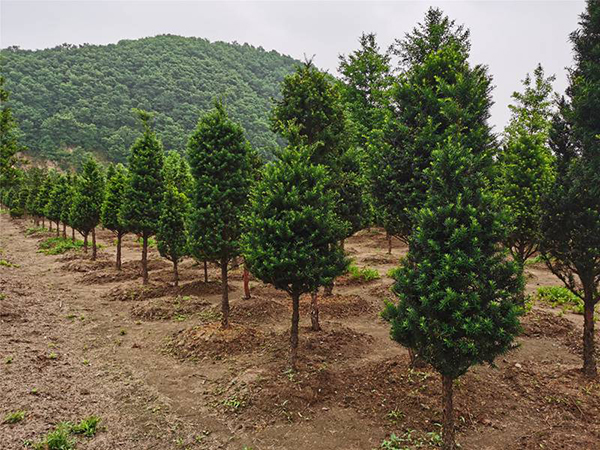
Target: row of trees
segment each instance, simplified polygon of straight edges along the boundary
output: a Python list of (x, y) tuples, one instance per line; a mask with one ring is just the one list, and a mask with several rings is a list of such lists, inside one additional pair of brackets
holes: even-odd
[[(388, 303), (383, 316), (391, 322), (392, 338), (409, 348), (414, 359), (425, 361), (441, 374), (444, 404), (444, 449), (454, 448), (452, 392), (453, 382), (475, 364), (489, 363), (513, 347), (523, 309), (523, 268), (525, 260), (539, 251), (549, 267), (585, 304), (584, 373), (596, 377), (593, 310), (600, 297), (600, 156), (597, 103), (600, 73), (593, 54), (599, 46), (600, 6), (590, 1), (579, 30), (571, 36), (577, 58), (566, 99), (553, 103), (551, 79), (539, 65), (524, 81), (524, 91), (515, 93), (511, 120), (499, 143), (488, 124), (491, 101), (491, 78), (485, 66), (469, 64), (469, 32), (436, 9), (429, 9), (422, 24), (382, 54), (373, 35), (362, 35), (360, 49), (339, 61), (342, 80), (336, 80), (307, 61), (283, 81), (281, 97), (273, 109), (271, 128), (289, 143), (261, 170), (240, 126), (229, 119), (222, 103), (202, 118), (187, 142), (188, 163), (176, 153), (165, 154), (147, 113), (139, 112), (145, 129), (132, 146), (128, 166), (109, 169), (103, 201), (96, 203), (95, 186), (103, 183), (97, 164), (90, 160), (76, 179), (68, 221), (86, 237), (100, 221), (120, 237), (127, 232), (139, 233), (143, 241), (142, 268), (147, 283), (147, 242), (153, 234), (157, 237), (159, 251), (175, 264), (186, 255), (220, 265), (223, 285), (222, 325), (228, 327), (227, 271), (230, 261), (241, 253), (249, 270), (259, 279), (289, 293), (293, 305), (289, 363), (296, 368), (300, 295), (312, 293), (312, 329), (319, 330), (317, 292), (346, 270), (348, 262), (343, 250), (344, 239), (371, 222), (409, 244), (409, 253), (402, 263), (393, 289), (398, 301)], [(37, 203), (21, 202), (23, 189), (13, 190), (3, 203), (23, 207), (31, 214), (57, 218), (54, 209), (40, 210)], [(61, 183), (35, 181), (36, 170), (27, 172), (29, 190), (53, 193)], [(391, 70), (392, 55), (401, 61), (397, 71)], [(89, 222), (74, 220), (78, 213), (90, 218)]]

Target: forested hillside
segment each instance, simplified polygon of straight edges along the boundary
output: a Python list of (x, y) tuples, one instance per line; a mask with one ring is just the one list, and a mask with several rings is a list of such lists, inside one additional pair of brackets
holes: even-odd
[(268, 117), (273, 98), (279, 95), (280, 84), (284, 76), (292, 71), (296, 61), (290, 57), (245, 44), (241, 45), (168, 35), (135, 40), (125, 40), (107, 46), (89, 45), (75, 46), (65, 44), (56, 48), (34, 51), (9, 48), (2, 50), (2, 71), (11, 95), (10, 102), (24, 136), (22, 140), (33, 157), (46, 158), (62, 163), (77, 163), (85, 151), (92, 151), (103, 159), (122, 162), (139, 131), (139, 126), (131, 109), (137, 108), (156, 112), (156, 127), (166, 149), (182, 150), (200, 115), (210, 109), (215, 98), (222, 97), (232, 117), (242, 124), (252, 145), (263, 152), (276, 143), (276, 137), (269, 129)]

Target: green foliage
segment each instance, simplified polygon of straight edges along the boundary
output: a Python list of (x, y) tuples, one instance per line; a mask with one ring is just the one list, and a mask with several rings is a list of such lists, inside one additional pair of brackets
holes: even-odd
[(391, 434), (389, 438), (382, 441), (379, 448), (383, 450), (411, 450), (417, 448), (422, 448), (441, 447), (442, 443), (442, 439), (440, 433), (436, 432), (428, 432), (422, 437), (417, 436), (416, 430), (408, 430), (401, 435)]
[(192, 174), (195, 180), (194, 193), (192, 198), (191, 239), (191, 249), (196, 258), (224, 264), (239, 253), (239, 240), (242, 229), (241, 218), (247, 204), (250, 187), (253, 179), (252, 153), (241, 126), (231, 120), (221, 102), (215, 102), (215, 109), (201, 118), (195, 131), (190, 137), (188, 145), (188, 153)]
[(376, 205), (381, 211), (383, 225), (389, 233), (405, 241), (410, 234), (414, 224), (413, 213), (424, 205), (429, 183), (424, 171), (431, 165), (433, 151), (446, 142), (447, 137), (453, 134), (453, 126), (458, 123), (470, 132), (465, 135), (464, 146), (478, 153), (491, 153), (493, 137), (487, 123), (491, 103), (491, 79), (485, 66), (478, 65), (471, 68), (468, 62), (470, 45), (468, 41), (468, 31), (456, 25), (438, 9), (432, 8), (426, 14), (425, 21), (403, 39), (397, 42), (394, 50), (402, 63), (402, 71), (395, 81), (391, 93), (391, 100), (388, 118), (380, 129), (372, 132), (369, 141), (372, 192)]
[(374, 34), (367, 34), (363, 33), (359, 40), (360, 48), (347, 56), (340, 56), (340, 63), (339, 70), (342, 76), (343, 85), (342, 90), (342, 96), (349, 112), (355, 133), (354, 142), (364, 148), (366, 145), (368, 136), (372, 131), (381, 127), (385, 119), (386, 109), (389, 103), (389, 90), (392, 82), (390, 57), (389, 53), (381, 53)]
[(246, 220), (246, 233), (243, 240), (244, 258), (251, 273), (259, 279), (293, 295), (298, 295), (314, 291), (320, 287), (331, 283), (333, 279), (346, 271), (348, 263), (338, 243), (345, 234), (345, 227), (335, 213), (336, 193), (325, 188), (329, 182), (327, 171), (323, 166), (311, 163), (310, 149), (292, 146), (284, 150), (276, 161), (265, 168), (262, 178), (253, 189), (250, 211)]
[(37, 195), (33, 203), (32, 213), (40, 217), (45, 217), (47, 204), (49, 203), (50, 197), (51, 192), (54, 186), (54, 181), (56, 177), (56, 173), (53, 171), (49, 171), (45, 176), (42, 183), (40, 188), (37, 192)]
[(181, 156), (181, 154), (175, 151), (169, 151), (166, 155), (163, 170), (163, 177), (165, 186), (171, 185), (177, 188), (178, 192), (185, 194), (188, 198), (192, 197), (194, 189), (194, 180), (191, 174), (191, 170), (189, 165), (185, 158)]
[(0, 266), (4, 267), (13, 268), (19, 268), (20, 266), (9, 261), (5, 259), (0, 259)]
[(5, 78), (3, 74), (0, 78), (0, 137), (0, 191), (15, 184), (17, 177), (17, 165), (19, 161), (17, 154), (25, 149), (19, 142), (20, 132), (12, 115), (12, 111), (8, 104), (9, 94), (5, 87)]
[(67, 423), (59, 423), (54, 430), (47, 434), (45, 438), (37, 443), (33, 444), (34, 450), (74, 450), (76, 447), (76, 443), (74, 439), (70, 437), (69, 433), (70, 425)]
[(537, 251), (541, 237), (542, 198), (547, 195), (552, 186), (555, 177), (554, 160), (548, 145), (549, 133), (551, 122), (551, 107), (552, 83), (555, 77), (545, 78), (543, 68), (539, 64), (534, 73), (533, 79), (528, 74), (523, 83), (525, 91), (513, 93), (514, 105), (509, 105), (512, 112), (512, 118), (505, 131), (504, 149), (499, 156), (499, 175), (496, 180), (498, 192), (510, 213), (513, 225), (513, 229), (509, 235), (507, 245), (515, 259), (522, 264)]
[(160, 214), (160, 207), (163, 195), (163, 170), (164, 152), (162, 144), (150, 124), (151, 117), (147, 112), (137, 111), (144, 126), (143, 135), (138, 138), (133, 145), (129, 157), (129, 174), (122, 206), (120, 210), (120, 218), (130, 231), (149, 237), (155, 233), (158, 227), (158, 222)]
[(83, 234), (87, 234), (99, 224), (101, 209), (104, 198), (105, 180), (100, 167), (94, 158), (89, 158), (85, 163), (82, 171), (75, 184), (75, 189), (70, 214), (71, 225)]
[(71, 426), (69, 431), (73, 434), (79, 434), (83, 435), (87, 437), (93, 437), (97, 432), (99, 428), (100, 418), (95, 416), (90, 416), (90, 417), (83, 419), (78, 423)]
[(581, 296), (576, 295), (567, 288), (558, 286), (553, 286), (549, 287), (542, 287), (538, 288), (534, 299), (543, 302), (553, 307), (561, 307), (566, 310), (572, 311), (579, 314), (583, 314), (584, 310), (584, 305)]
[(369, 282), (380, 278), (379, 272), (375, 269), (373, 269), (368, 267), (364, 267), (360, 268), (354, 264), (350, 264), (348, 268), (348, 272), (351, 278), (365, 282)]
[(45, 215), (49, 220), (56, 222), (60, 221), (63, 216), (64, 212), (70, 210), (69, 183), (68, 179), (63, 175), (59, 175), (55, 181), (50, 193), (48, 202), (46, 206)]
[(77, 239), (74, 243), (71, 239), (67, 239), (60, 237), (54, 237), (43, 240), (38, 246), (40, 252), (46, 255), (56, 255), (63, 254), (71, 250), (80, 250), (83, 246), (83, 241)]
[(115, 166), (110, 166), (107, 176), (106, 189), (104, 200), (101, 209), (101, 222), (105, 228), (118, 233), (122, 233), (127, 230), (126, 225), (123, 221), (120, 212), (123, 206), (126, 188), (128, 180), (128, 171), (123, 165), (119, 164)]
[(22, 421), (25, 417), (26, 413), (27, 412), (23, 410), (19, 410), (11, 413), (8, 413), (4, 418), (4, 423), (11, 424), (15, 424)]
[(508, 230), (505, 217), (500, 213), (495, 196), (485, 189), (485, 180), (477, 169), (490, 164), (485, 155), (474, 153), (467, 149), (458, 136), (434, 151), (431, 169), (427, 171), (430, 187), (424, 207), (417, 213), (415, 231), (410, 240), (409, 252), (397, 277), (393, 290), (399, 296), (399, 304), (387, 304), (386, 317), (391, 318), (392, 338), (410, 348), (444, 376), (453, 379), (462, 375), (473, 365), (493, 362), (494, 358), (512, 348), (514, 338), (520, 330), (517, 300), (522, 295), (523, 279), (519, 265), (506, 259), (506, 252), (501, 250), (499, 244), (505, 239)]
[(183, 151), (186, 137), (195, 127), (197, 118), (210, 110), (215, 97), (222, 96), (227, 100), (232, 117), (243, 125), (253, 146), (265, 152), (276, 145), (276, 138), (269, 129), (268, 118), (272, 98), (277, 97), (279, 84), (285, 75), (291, 72), (297, 61), (287, 56), (245, 44), (241, 45), (168, 35), (124, 41), (103, 46), (85, 44), (80, 46), (66, 44), (50, 49), (32, 51), (13, 48), (1, 50), (3, 72), (7, 78), (6, 83), (14, 93), (11, 104), (24, 132), (24, 143), (35, 151), (35, 155), (61, 162), (72, 162), (79, 155), (74, 150), (99, 151), (103, 159), (115, 162), (125, 162), (128, 150), (136, 138), (136, 126), (129, 113), (132, 108), (151, 109), (156, 112), (156, 128), (167, 148)]
[(188, 253), (187, 240), (188, 240), (186, 223), (188, 218), (188, 200), (185, 194), (181, 193), (173, 184), (167, 184), (164, 194), (156, 237), (158, 251), (162, 256), (175, 263), (181, 260)]

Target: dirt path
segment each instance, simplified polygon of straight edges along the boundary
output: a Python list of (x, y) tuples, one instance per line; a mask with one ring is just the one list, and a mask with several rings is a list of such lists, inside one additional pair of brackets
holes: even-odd
[[(301, 370), (297, 375), (286, 372), (287, 336), (290, 310), (287, 296), (253, 280), (253, 300), (242, 300), (241, 271), (232, 270), (231, 295), (233, 325), (230, 337), (216, 343), (208, 334), (218, 317), (219, 283), (201, 283), (202, 269), (189, 260), (181, 266), (181, 288), (170, 286), (171, 267), (151, 251), (151, 287), (142, 290), (137, 270), (140, 249), (131, 236), (125, 240), (123, 274), (112, 269), (113, 248), (110, 232), (98, 232), (103, 247), (98, 261), (92, 263), (82, 255), (49, 256), (36, 252), (42, 235), (25, 237), (26, 221), (13, 221), (0, 213), (0, 257), (20, 267), (0, 267), (0, 299), (1, 415), (17, 410), (27, 410), (26, 420), (16, 425), (0, 424), (1, 448), (23, 448), (24, 440), (38, 440), (59, 421), (76, 421), (90, 415), (101, 416), (105, 430), (92, 439), (79, 439), (78, 448), (99, 449), (347, 449), (374, 449), (391, 431), (402, 437), (406, 448), (432, 448), (439, 431), (439, 382), (433, 373), (409, 370), (406, 351), (389, 340), (389, 327), (377, 316), (392, 280), (384, 276), (405, 250), (396, 242), (393, 255), (387, 255), (385, 237), (376, 230), (348, 239), (347, 249), (360, 266), (368, 265), (377, 269), (383, 278), (367, 284), (341, 279), (330, 299), (321, 298), (323, 333), (308, 332), (307, 299), (303, 301), (301, 328)], [(459, 381), (456, 400), (461, 429), (459, 440), (466, 449), (600, 448), (599, 414), (600, 384), (586, 383), (578, 373), (578, 325), (551, 312), (537, 310), (527, 318), (520, 349), (499, 360), (497, 369), (477, 367)], [(530, 283), (555, 284), (546, 272), (537, 269)], [(211, 267), (210, 280), (217, 280), (217, 270)]]

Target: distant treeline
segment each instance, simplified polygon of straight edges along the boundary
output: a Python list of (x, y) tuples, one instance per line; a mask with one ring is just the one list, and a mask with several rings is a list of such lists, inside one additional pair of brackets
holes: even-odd
[(265, 155), (276, 143), (276, 135), (270, 131), (269, 116), (273, 98), (279, 97), (280, 84), (285, 76), (291, 72), (298, 61), (273, 51), (269, 52), (246, 44), (241, 45), (168, 35), (136, 40), (125, 40), (107, 46), (66, 44), (50, 49), (31, 51), (12, 47), (1, 50), (2, 70), (8, 90), (12, 92), (10, 102), (23, 134), (21, 142), (27, 146), (32, 157), (56, 161), (62, 165), (78, 165), (86, 151), (91, 151), (101, 158), (115, 162), (125, 162), (130, 147), (139, 133), (139, 124), (130, 109), (139, 108), (156, 112), (156, 127), (166, 148), (180, 151), (185, 148), (186, 138), (194, 128), (200, 115), (210, 109), (215, 98), (222, 98), (234, 119), (241, 123), (252, 146)]

